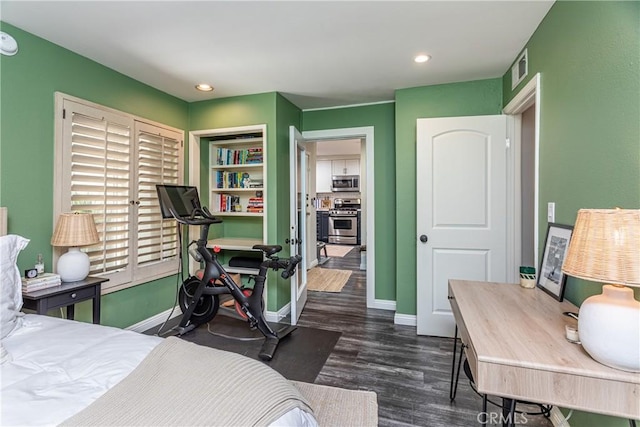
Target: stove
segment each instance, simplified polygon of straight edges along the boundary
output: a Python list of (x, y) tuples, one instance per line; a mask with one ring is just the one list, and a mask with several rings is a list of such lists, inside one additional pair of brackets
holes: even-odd
[(357, 199), (334, 199), (334, 209), (329, 210), (329, 231), (328, 239), (329, 243), (338, 244), (357, 244), (358, 228), (358, 212), (361, 206), (361, 201), (358, 197)]
[(342, 215), (340, 216), (349, 215), (357, 215), (357, 211), (361, 208), (361, 199), (357, 198), (353, 199), (343, 199), (339, 198), (334, 200), (334, 208), (329, 211), (330, 215)]

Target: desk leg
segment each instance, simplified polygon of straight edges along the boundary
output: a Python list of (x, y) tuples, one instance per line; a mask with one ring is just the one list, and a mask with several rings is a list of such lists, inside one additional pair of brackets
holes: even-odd
[(457, 372), (456, 369), (456, 359), (457, 343), (458, 329), (456, 325), (455, 331), (454, 338), (454, 343), (452, 361), (452, 367), (450, 385), (450, 401), (453, 401), (456, 397), (462, 359), (464, 351), (464, 344), (461, 344), (460, 353), (457, 365)]
[(632, 419), (629, 419), (629, 421), (630, 427), (636, 427), (636, 421)]
[(74, 308), (75, 308), (74, 304), (70, 304), (72, 305), (67, 306), (67, 319), (72, 320), (74, 320), (74, 312), (75, 312)]
[(480, 422), (482, 426), (486, 426), (487, 424), (487, 406), (488, 398), (487, 394), (482, 394), (483, 399), (482, 404), (481, 420)]
[(515, 412), (516, 400), (514, 399), (502, 398), (503, 427), (515, 427)]
[(100, 307), (101, 293), (99, 288), (98, 287), (97, 294), (93, 300), (93, 323), (96, 324), (100, 324)]

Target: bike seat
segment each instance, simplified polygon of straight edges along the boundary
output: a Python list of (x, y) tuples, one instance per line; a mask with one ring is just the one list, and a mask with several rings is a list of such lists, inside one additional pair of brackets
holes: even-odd
[(260, 250), (264, 252), (267, 257), (270, 257), (275, 254), (281, 251), (282, 247), (279, 245), (254, 245), (253, 248), (254, 249)]

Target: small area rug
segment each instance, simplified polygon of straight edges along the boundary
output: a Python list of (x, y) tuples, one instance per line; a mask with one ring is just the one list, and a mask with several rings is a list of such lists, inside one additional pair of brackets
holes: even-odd
[(348, 253), (354, 248), (354, 246), (336, 245), (326, 245), (327, 252), (327, 256), (330, 257), (343, 257)]
[(352, 272), (349, 270), (329, 269), (316, 267), (309, 270), (307, 274), (307, 288), (311, 291), (336, 292), (341, 292), (342, 289), (347, 282)]
[[(288, 379), (312, 383), (318, 375), (341, 335), (340, 332), (298, 326), (290, 335), (281, 340), (272, 360), (264, 363), (268, 365)], [(258, 330), (251, 330), (246, 321), (226, 315), (221, 307), (221, 312), (211, 321), (180, 337), (194, 343), (240, 354), (260, 361), (258, 354), (264, 341), (263, 336)], [(289, 326), (289, 324), (269, 323), (272, 329), (277, 332)]]

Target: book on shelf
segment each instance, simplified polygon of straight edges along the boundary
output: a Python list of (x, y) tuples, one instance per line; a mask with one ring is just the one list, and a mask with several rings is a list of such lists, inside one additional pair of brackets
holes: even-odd
[(264, 199), (261, 197), (252, 197), (248, 199), (248, 201), (247, 212), (254, 213), (263, 213), (264, 211)]
[(221, 189), (232, 188), (251, 188), (251, 178), (249, 173), (245, 172), (238, 172), (220, 171), (216, 171), (216, 184), (217, 188)]
[(240, 197), (236, 195), (226, 194), (217, 194), (216, 197), (215, 204), (217, 208), (216, 211), (219, 212), (236, 212), (241, 211), (240, 204)]
[(22, 291), (29, 292), (48, 288), (58, 286), (62, 283), (59, 275), (52, 273), (43, 273), (34, 278), (22, 278)]
[(263, 163), (263, 152), (262, 147), (251, 148), (247, 149), (233, 149), (218, 147), (216, 153), (216, 163), (219, 165), (233, 165), (254, 164)]

